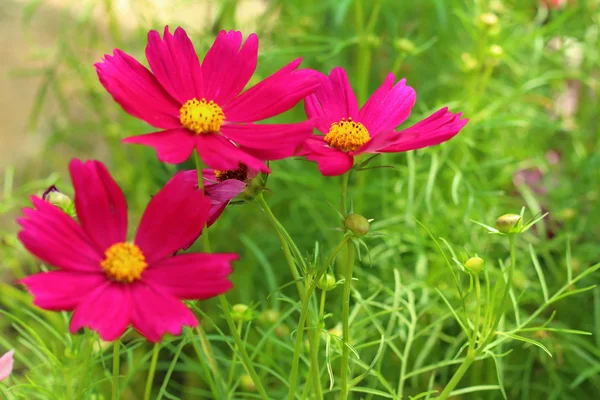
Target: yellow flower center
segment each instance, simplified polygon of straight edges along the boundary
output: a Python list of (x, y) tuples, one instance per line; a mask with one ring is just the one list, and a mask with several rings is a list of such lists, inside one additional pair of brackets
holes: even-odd
[(186, 128), (198, 134), (216, 132), (218, 132), (225, 119), (225, 115), (222, 109), (212, 100), (208, 102), (203, 98), (199, 101), (195, 98), (187, 101), (180, 109), (180, 123)]
[(324, 139), (330, 147), (333, 147), (345, 151), (355, 151), (370, 140), (370, 136), (368, 131), (362, 123), (355, 121), (350, 118), (346, 119), (344, 118), (339, 122), (333, 123)]
[(106, 258), (100, 263), (106, 274), (110, 278), (119, 282), (130, 283), (139, 279), (142, 273), (147, 266), (144, 255), (139, 247), (134, 244), (122, 242), (113, 245), (106, 250), (105, 255)]
[(215, 176), (217, 181), (220, 182), (230, 179), (235, 179), (244, 182), (247, 180), (248, 170), (247, 166), (240, 162), (238, 169), (228, 170), (214, 170)]

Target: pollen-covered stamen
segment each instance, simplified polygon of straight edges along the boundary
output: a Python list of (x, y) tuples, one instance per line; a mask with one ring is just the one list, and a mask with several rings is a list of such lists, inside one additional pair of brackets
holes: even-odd
[(248, 176), (248, 169), (246, 165), (240, 162), (238, 169), (228, 170), (214, 170), (215, 176), (218, 182), (221, 182), (230, 179), (235, 179), (246, 183)]
[(212, 100), (208, 102), (203, 98), (199, 101), (195, 98), (187, 101), (180, 109), (180, 123), (186, 128), (198, 134), (216, 132), (218, 132), (225, 119), (224, 111)]
[(346, 119), (344, 118), (339, 122), (333, 123), (324, 139), (330, 147), (334, 147), (343, 151), (355, 151), (370, 140), (370, 136), (368, 131), (362, 123), (355, 121), (350, 118)]
[(140, 279), (142, 273), (147, 266), (146, 260), (140, 248), (134, 244), (122, 242), (114, 244), (105, 251), (105, 259), (100, 263), (106, 274), (110, 278), (116, 281), (124, 283), (131, 283), (136, 280)]

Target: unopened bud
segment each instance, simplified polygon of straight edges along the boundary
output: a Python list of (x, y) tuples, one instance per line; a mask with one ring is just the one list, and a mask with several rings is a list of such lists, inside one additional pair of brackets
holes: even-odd
[(278, 324), (275, 328), (275, 332), (278, 337), (283, 338), (289, 336), (290, 332), (290, 329), (288, 325), (286, 324)]
[(475, 274), (477, 274), (483, 270), (485, 262), (482, 258), (478, 257), (471, 257), (465, 262), (464, 266), (471, 272)]
[(522, 219), (520, 215), (512, 214), (506, 214), (496, 219), (496, 227), (500, 232), (505, 233), (514, 233), (519, 230), (522, 226)]
[(316, 285), (322, 290), (329, 291), (333, 290), (336, 286), (337, 284), (336, 280), (334, 276), (330, 274), (325, 274), (327, 275), (322, 276), (318, 284)]
[(504, 51), (502, 47), (496, 44), (494, 44), (489, 47), (489, 51), (490, 55), (496, 58), (500, 58), (503, 55)]
[(262, 323), (266, 325), (271, 325), (275, 323), (279, 320), (280, 316), (280, 315), (279, 311), (272, 309), (267, 309), (260, 314), (258, 320)]
[(73, 201), (66, 195), (58, 190), (56, 186), (52, 185), (42, 194), (42, 199), (49, 203), (54, 205), (61, 209), (64, 212), (71, 216), (75, 216), (75, 209)]
[(249, 391), (255, 391), (256, 389), (256, 385), (250, 375), (245, 374), (241, 376), (240, 381), (240, 385), (244, 390)]
[(235, 304), (232, 308), (232, 319), (236, 321), (249, 321), (253, 319), (253, 310), (250, 309), (247, 305), (243, 304)]
[(478, 66), (478, 61), (469, 53), (465, 53), (467, 52), (461, 54), (461, 59), (463, 63), (464, 67), (465, 70), (470, 71), (476, 69)]
[(361, 215), (353, 213), (347, 216), (344, 223), (346, 228), (352, 232), (355, 236), (360, 237), (365, 235), (369, 232), (370, 224), (366, 218)]
[(494, 26), (498, 23), (498, 18), (494, 13), (488, 12), (480, 15), (479, 20), (484, 24), (491, 27)]
[(414, 43), (411, 40), (403, 38), (401, 38), (394, 41), (394, 47), (398, 50), (407, 53), (411, 54), (415, 52), (416, 51), (416, 47)]

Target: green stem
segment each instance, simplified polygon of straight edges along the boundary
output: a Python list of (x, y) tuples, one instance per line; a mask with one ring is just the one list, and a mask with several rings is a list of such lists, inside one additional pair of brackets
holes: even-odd
[(471, 353), (466, 356), (459, 368), (453, 376), (440, 395), (436, 400), (446, 400), (465, 374), (470, 366), (476, 358), (475, 354)]
[(350, 300), (352, 281), (352, 277), (354, 261), (354, 249), (352, 243), (348, 241), (347, 245), (348, 251), (348, 262), (344, 284), (343, 302), (342, 309), (342, 319), (343, 343), (341, 365), (341, 399), (343, 400), (347, 399), (348, 395), (349, 355), (350, 351), (349, 347), (350, 339), (349, 322)]
[(157, 364), (160, 346), (160, 343), (155, 343), (153, 349), (151, 361), (147, 377), (144, 398), (144, 400), (150, 400), (151, 396), (152, 386), (155, 373)]
[[(206, 375), (207, 380), (211, 390), (215, 398), (221, 398), (225, 391), (224, 387), (226, 387), (220, 378), (219, 372), (212, 352), (212, 348), (200, 323), (197, 325), (196, 330), (200, 340), (202, 348), (199, 348), (198, 345), (193, 337), (193, 331), (189, 330), (190, 340)], [(218, 389), (217, 388), (213, 376), (219, 378), (220, 385)]]
[[(237, 346), (236, 346), (233, 353), (231, 362), (229, 374), (227, 382), (227, 387), (231, 387), (232, 385), (235, 369), (235, 365), (237, 357)], [(241, 319), (238, 323), (237, 328), (237, 332), (240, 337), (241, 337), (242, 333), (242, 323)]]
[(116, 340), (113, 344), (113, 360), (112, 368), (113, 366), (112, 388), (112, 400), (119, 400), (119, 385), (120, 363), (120, 341)]
[(283, 251), (287, 263), (297, 287), (300, 298), (302, 299), (305, 294), (305, 288), (293, 257), (290, 250), (288, 243), (292, 241), (291, 237), (283, 227), (283, 226), (278, 220), (266, 202), (261, 192), (255, 198), (255, 200), (260, 206), (276, 229)]
[(409, 311), (411, 320), (410, 321), (410, 325), (408, 327), (408, 333), (406, 342), (401, 363), (401, 367), (397, 393), (398, 393), (398, 398), (403, 398), (404, 385), (405, 383), (409, 357), (413, 342), (418, 318), (415, 312), (414, 305), (414, 295), (412, 291), (408, 291)]
[[(513, 277), (513, 273), (515, 268), (516, 259), (515, 248), (515, 238), (513, 234), (509, 234), (508, 237), (509, 241), (510, 253), (510, 263), (509, 268), (508, 279), (506, 283), (502, 298), (497, 314), (494, 319), (494, 322), (491, 327), (489, 334), (484, 343), (487, 343), (488, 340), (492, 338), (496, 330), (501, 318), (503, 314), (504, 306), (507, 300), (512, 284)], [(503, 273), (501, 278), (504, 279)]]
[(343, 216), (346, 217), (347, 215), (347, 192), (350, 173), (351, 172), (348, 172), (342, 175), (341, 192), (341, 208)]
[(476, 294), (476, 315), (473, 336), (473, 348), (475, 348), (477, 344), (477, 339), (479, 331), (480, 318), (481, 314), (481, 290), (479, 278), (479, 274), (475, 276)]
[(318, 319), (317, 322), (310, 345), (311, 364), (310, 366), (311, 374), (314, 386), (314, 391), (317, 400), (323, 399), (321, 380), (320, 374), (319, 355), (320, 336), (324, 312), (324, 306), (326, 290), (323, 290), (322, 293)]
[(290, 389), (288, 395), (288, 400), (293, 400), (295, 397), (295, 393), (299, 364), (299, 360), (303, 342), (302, 342), (304, 327), (309, 309), (309, 300), (317, 286), (318, 282), (325, 273), (328, 267), (333, 261), (338, 253), (348, 241), (350, 237), (345, 237), (339, 245), (335, 249), (318, 271), (316, 275), (314, 276), (305, 296), (305, 301), (303, 301), (297, 330), (293, 357), (289, 381), (289, 385)]

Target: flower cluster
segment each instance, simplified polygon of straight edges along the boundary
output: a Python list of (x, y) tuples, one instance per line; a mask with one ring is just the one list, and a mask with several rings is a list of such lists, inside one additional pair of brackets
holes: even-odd
[[(167, 26), (162, 36), (154, 30), (149, 33), (145, 52), (149, 68), (119, 49), (95, 65), (100, 82), (126, 112), (156, 128), (155, 132), (131, 136), (122, 141), (152, 147), (161, 162), (176, 164), (187, 161), (194, 152), (209, 169), (179, 172), (150, 200), (132, 240), (128, 240), (126, 199), (102, 162), (73, 160), (70, 164), (70, 173), (75, 193), (73, 201), (53, 189), (42, 198), (32, 197), (33, 208), (25, 208), (19, 222), (22, 228), (18, 238), (33, 255), (57, 269), (28, 276), (21, 281), (34, 296), (34, 305), (47, 310), (73, 311), (70, 330), (74, 333), (83, 328), (93, 329), (103, 340), (117, 340), (131, 326), (150, 341), (158, 341), (166, 334), (179, 335), (183, 326), (196, 326), (198, 318), (181, 300), (201, 300), (225, 293), (233, 286), (228, 278), (237, 254), (181, 253), (196, 241), (206, 227), (213, 224), (233, 199), (250, 200), (265, 187), (270, 162), (298, 155), (315, 162), (323, 176), (343, 175), (358, 165), (363, 154), (402, 152), (439, 144), (455, 136), (468, 121), (444, 108), (408, 128), (396, 130), (409, 116), (416, 99), (415, 90), (390, 73), (364, 105), (359, 106), (344, 69), (335, 67), (328, 76), (310, 69), (300, 69), (301, 58), (295, 59), (252, 87), (245, 89), (257, 67), (258, 39), (254, 33), (245, 38), (237, 31), (221, 31), (201, 62), (185, 30), (178, 28), (172, 34)], [(307, 120), (286, 124), (258, 123), (287, 111), (304, 99)]]

